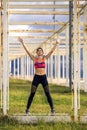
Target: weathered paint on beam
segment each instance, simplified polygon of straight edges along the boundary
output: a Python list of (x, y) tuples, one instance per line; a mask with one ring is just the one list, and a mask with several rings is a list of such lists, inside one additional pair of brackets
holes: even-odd
[(8, 22), (9, 25), (63, 25), (67, 22), (41, 22), (35, 21), (37, 22)]
[(8, 5), (8, 8), (11, 9), (43, 9), (41, 8), (45, 9), (58, 8), (65, 8), (63, 9), (70, 7), (67, 5), (61, 5), (63, 4), (59, 5), (51, 5), (53, 4), (47, 5), (40, 5), (42, 4), (36, 5), (31, 5), (33, 4), (29, 5)]
[[(48, 38), (50, 36), (22, 36), (22, 38)], [(10, 36), (8, 37), (18, 38), (18, 34), (17, 36)]]
[(19, 15), (69, 15), (69, 12), (65, 11), (14, 11), (8, 10), (9, 15), (10, 14)]
[[(63, 4), (65, 5), (62, 4), (60, 4), (56, 5), (58, 4), (54, 5), (51, 4), (47, 5), (49, 4), (45, 5), (40, 5), (42, 4), (36, 5), (31, 5), (33, 4), (29, 5), (10, 5), (12, 4), (8, 5), (8, 8), (11, 9), (52, 9), (53, 8), (58, 9), (62, 9), (69, 8), (69, 5), (67, 4)], [(78, 6), (78, 8), (80, 8), (84, 5), (80, 4), (82, 5)]]
[(52, 33), (56, 31), (54, 30), (8, 30), (8, 33), (12, 33), (10, 32), (15, 33), (19, 33), (17, 32), (24, 33), (32, 33), (30, 32), (35, 33)]
[[(36, 2), (34, 1), (39, 2), (43, 2), (43, 0), (9, 0), (9, 2)], [(58, 2), (62, 2), (69, 1), (71, 0), (44, 0), (44, 2), (55, 2), (53, 1)], [(84, 1), (85, 0), (83, 0), (83, 1)]]

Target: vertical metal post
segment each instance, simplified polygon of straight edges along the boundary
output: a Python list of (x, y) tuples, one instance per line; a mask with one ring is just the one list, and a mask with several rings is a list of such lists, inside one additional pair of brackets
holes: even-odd
[(1, 82), (1, 72), (2, 74), (1, 69), (2, 71), (1, 62), (1, 53), (2, 49), (1, 42), (1, 10), (2, 12), (1, 8), (1, 4), (0, 7), (0, 69), (1, 67), (0, 72), (0, 91), (1, 89), (1, 85), (2, 87)]
[(51, 66), (50, 70), (51, 74), (50, 76), (51, 82), (52, 84), (53, 74), (53, 55), (51, 55), (50, 60), (50, 68)]
[[(77, 99), (78, 103), (78, 109), (80, 109), (80, 40), (81, 42), (80, 37), (80, 12), (78, 15), (78, 60), (77, 58), (78, 62), (78, 92), (77, 90), (78, 94), (78, 101)], [(78, 0), (78, 8), (80, 4), (80, 1)], [(79, 9), (78, 10), (79, 12)]]
[[(53, 16), (53, 20), (55, 23), (55, 13)], [(55, 1), (53, 1), (54, 6), (55, 5)], [(55, 31), (55, 24), (53, 27)], [(53, 11), (55, 11), (55, 8), (53, 8)]]
[(21, 77), (23, 80), (24, 74), (24, 57), (21, 57)]
[(71, 1), (69, 1), (69, 82), (70, 92), (72, 89), (72, 22), (73, 8), (73, 2)]
[(30, 79), (30, 57), (28, 55), (28, 68), (29, 66), (28, 71), (28, 75)]
[(31, 76), (33, 76), (33, 61), (31, 59)]
[(27, 62), (26, 60), (27, 64), (26, 62), (27, 66), (27, 80), (29, 76), (28, 69), (29, 71), (29, 64), (28, 66), (29, 62), (28, 58), (29, 56), (28, 55), (26, 56), (27, 60), (26, 58)]
[(58, 58), (57, 56), (58, 60), (58, 69), (57, 74), (58, 72), (58, 79), (57, 77), (58, 81), (57, 83), (59, 84), (60, 78), (60, 55), (59, 51), (60, 53), (59, 49), (59, 45), (58, 43), (57, 50), (57, 54)]
[(7, 110), (9, 110), (9, 80), (10, 68), (9, 63), (10, 65), (10, 61), (8, 59), (8, 66), (7, 79)]
[(78, 119), (78, 115), (77, 100), (77, 95), (78, 81), (78, 39), (77, 41), (78, 33), (78, 26), (77, 22), (78, 24), (77, 11), (77, 0), (73, 0), (73, 41), (74, 55), (74, 119), (77, 123)]
[(66, 30), (66, 86), (69, 86), (69, 27), (67, 25)]
[(24, 56), (24, 77), (26, 80), (26, 56)]
[(15, 78), (15, 71), (16, 73), (15, 69), (16, 71), (15, 66), (15, 58), (14, 60), (14, 70), (13, 75)]
[(57, 66), (56, 68), (57, 64), (57, 57), (56, 59), (57, 56), (55, 54), (55, 79), (57, 76), (57, 70), (56, 72), (57, 68)]
[(7, 92), (8, 78), (8, 46), (7, 31), (7, 1), (5, 0), (3, 0), (3, 114), (6, 115), (7, 113)]
[[(87, 92), (87, 7), (86, 5), (84, 12), (84, 71), (85, 69), (84, 74), (84, 91)], [(85, 3), (87, 4), (87, 0)]]
[(2, 14), (1, 16), (2, 10), (2, 5), (0, 1), (0, 86), (1, 98), (1, 109), (2, 107), (2, 28), (1, 24), (2, 20)]
[(65, 66), (64, 61), (64, 54), (62, 55), (63, 57), (62, 63), (63, 69), (63, 80), (64, 78), (64, 66), (65, 68), (64, 64)]
[(19, 57), (17, 60), (17, 76), (19, 79)]
[[(50, 57), (50, 81), (52, 84), (53, 79), (52, 81), (53, 77), (53, 53)], [(50, 46), (51, 46), (52, 49), (52, 42)]]

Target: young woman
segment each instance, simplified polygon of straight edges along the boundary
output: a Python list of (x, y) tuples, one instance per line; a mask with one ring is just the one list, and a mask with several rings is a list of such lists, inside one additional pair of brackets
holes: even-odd
[(27, 47), (24, 43), (22, 37), (21, 39), (19, 36), (18, 41), (21, 42), (25, 50), (30, 57), (33, 61), (34, 63), (35, 73), (32, 83), (31, 90), (28, 100), (26, 110), (26, 114), (30, 113), (29, 112), (30, 107), (34, 96), (38, 86), (40, 83), (42, 84), (45, 94), (47, 98), (47, 100), (50, 106), (52, 116), (54, 113), (55, 113), (53, 104), (52, 99), (50, 95), (48, 83), (46, 75), (46, 66), (45, 62), (51, 55), (57, 46), (57, 44), (61, 43), (60, 42), (59, 38), (56, 42), (56, 43), (50, 51), (46, 56), (43, 56), (44, 53), (42, 48), (41, 47), (37, 48), (36, 52), (37, 54), (37, 58), (32, 55)]

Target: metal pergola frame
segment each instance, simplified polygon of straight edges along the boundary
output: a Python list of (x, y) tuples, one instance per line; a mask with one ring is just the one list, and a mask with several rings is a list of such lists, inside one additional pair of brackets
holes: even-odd
[[(70, 91), (72, 88), (72, 54), (73, 52), (74, 60), (74, 82), (73, 80), (74, 88), (74, 113), (75, 121), (79, 120), (78, 119), (78, 107), (77, 92), (80, 94), (79, 92), (80, 88), (78, 87), (79, 85), (79, 81), (80, 79), (78, 73), (79, 75), (78, 62), (77, 64), (78, 58), (78, 52), (80, 41), (78, 41), (80, 35), (79, 35), (81, 30), (77, 30), (79, 29), (76, 27), (80, 27), (82, 24), (84, 27), (84, 23), (79, 21), (80, 15), (84, 14), (84, 19), (87, 19), (86, 12), (85, 10), (87, 9), (87, 4), (85, 0), (43, 0), (18, 0), (0, 0), (0, 46), (0, 68), (2, 68), (0, 71), (0, 88), (3, 89), (3, 99), (3, 107), (2, 105), (3, 110), (3, 114), (6, 115), (7, 113), (7, 109), (9, 109), (9, 75), (8, 77), (9, 72), (8, 67), (9, 69), (9, 61), (16, 58), (21, 57), (26, 54), (20, 44), (19, 43), (19, 47), (17, 49), (18, 44), (16, 44), (17, 40), (14, 39), (17, 39), (18, 35), (14, 35), (12, 36), (8, 34), (11, 33), (36, 33), (48, 33), (49, 35), (50, 36), (38, 35), (32, 35), (21, 36), (25, 39), (30, 39), (28, 38), (35, 39), (40, 39), (42, 40), (41, 44), (39, 41), (39, 44), (35, 44), (35, 41), (29, 43), (28, 40), (25, 40), (25, 43), (28, 44), (35, 45), (31, 47), (32, 53), (34, 53), (37, 46), (41, 46), (45, 48), (46, 48), (49, 43), (52, 46), (51, 42), (53, 42), (53, 39), (57, 38), (59, 34), (63, 31), (68, 27), (69, 27), (69, 45), (70, 43), (69, 50), (69, 69)], [(63, 22), (56, 21), (50, 22), (41, 22), (37, 21), (33, 22), (34, 21), (24, 22), (16, 22), (10, 21), (9, 23), (8, 19), (9, 15), (44, 15), (42, 16), (49, 15), (47, 16), (54, 15), (69, 15), (69, 21)], [(55, 30), (53, 29), (47, 29), (49, 30), (41, 29), (35, 29), (37, 30), (31, 29), (20, 29), (22, 30), (16, 29), (12, 29), (14, 30), (8, 29), (8, 25), (33, 25), (43, 25), (47, 26), (49, 25), (54, 26), (58, 25), (59, 28)], [(40, 7), (39, 2), (54, 2), (54, 1), (59, 3), (51, 5), (48, 4), (42, 5)], [(85, 44), (85, 55), (87, 58), (87, 54), (86, 50), (87, 46), (85, 43), (87, 42), (87, 32), (84, 32), (85, 36), (85, 40), (84, 44)], [(65, 11), (53, 10), (52, 9), (66, 9), (69, 8), (69, 11)], [(49, 12), (49, 10), (47, 11), (42, 10), (40, 11), (35, 11), (35, 9), (51, 9)], [(38, 2), (38, 5), (34, 5), (30, 4), (32, 2)], [(29, 3), (27, 4), (17, 4), (17, 1), (18, 3), (22, 2)], [(69, 4), (62, 4), (59, 2), (65, 2), (69, 2)], [(86, 62), (86, 58), (85, 61), (85, 68), (87, 71)], [(87, 74), (85, 74), (85, 80), (87, 80)], [(3, 55), (3, 65), (2, 62), (2, 53)], [(84, 4), (80, 3), (81, 1), (85, 2)], [(28, 9), (32, 9), (33, 11), (28, 10)], [(14, 42), (15, 46), (15, 48), (13, 45)], [(16, 4), (12, 4), (12, 3), (16, 3)], [(24, 9), (23, 11), (20, 9)], [(2, 51), (2, 47), (3, 45), (3, 49)], [(72, 47), (74, 48), (72, 51)], [(12, 53), (13, 51), (14, 49), (14, 53)], [(73, 27), (73, 32), (72, 30)], [(61, 39), (63, 38), (62, 36)], [(73, 38), (72, 36), (73, 34)], [(78, 40), (77, 38), (78, 36)], [(3, 68), (3, 72), (2, 70)]]

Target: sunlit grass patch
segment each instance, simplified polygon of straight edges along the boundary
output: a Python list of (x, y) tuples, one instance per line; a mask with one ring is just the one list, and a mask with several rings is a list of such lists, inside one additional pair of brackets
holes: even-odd
[[(27, 101), (30, 93), (31, 87), (31, 82), (25, 80), (11, 79), (10, 80), (10, 109), (9, 114), (18, 113), (24, 113), (26, 108)], [(49, 84), (49, 88), (50, 90), (51, 96), (53, 100), (55, 111), (57, 113), (68, 113), (72, 115), (73, 114), (72, 103), (72, 93), (70, 92), (68, 87), (60, 86), (59, 86), (55, 84)], [(31, 112), (34, 113), (48, 113), (50, 112), (50, 108), (47, 101), (43, 88), (41, 85), (39, 85), (36, 93), (31, 106), (30, 109)], [(84, 109), (85, 114), (87, 111), (86, 107), (87, 103), (86, 105), (87, 98), (86, 94), (82, 91), (81, 92), (81, 108), (82, 108), (79, 112), (79, 114), (82, 114)]]
[[(87, 130), (87, 125), (80, 124), (76, 123), (62, 123), (60, 122), (56, 123), (52, 123), (38, 122), (38, 123), (33, 125), (31, 124), (27, 125), (21, 124), (20, 125), (17, 121), (9, 119), (8, 117), (4, 117), (4, 119), (1, 115), (0, 122), (0, 130), (21, 130), (19, 129), (26, 130)], [(9, 105), (10, 103), (10, 108), (8, 112), (8, 115), (21, 114), (25, 113), (26, 106), (28, 98), (31, 88), (31, 82), (24, 80), (10, 79), (10, 100)], [(73, 115), (72, 104), (72, 94), (69, 90), (69, 88), (63, 86), (59, 86), (55, 84), (54, 85), (50, 84), (49, 83), (49, 87), (50, 91), (53, 101), (55, 109), (55, 112), (61, 114), (66, 114)], [(50, 108), (48, 104), (47, 100), (42, 87), (43, 86), (39, 85), (35, 96), (30, 109), (31, 114), (37, 114), (35, 115), (42, 114), (49, 114), (50, 110)], [(78, 112), (80, 116), (81, 115), (85, 113), (87, 113), (87, 93), (84, 93), (82, 90), (81, 92), (81, 108)], [(2, 114), (2, 111), (1, 112)]]

